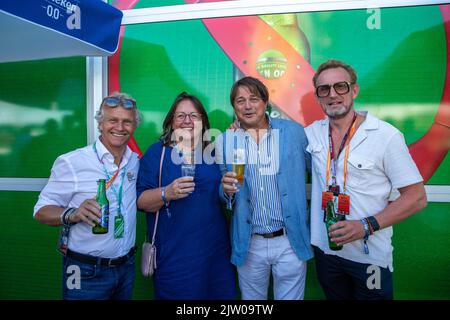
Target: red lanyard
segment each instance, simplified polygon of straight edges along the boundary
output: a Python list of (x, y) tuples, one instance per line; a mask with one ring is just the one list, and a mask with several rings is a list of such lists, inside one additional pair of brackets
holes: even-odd
[(112, 185), (114, 181), (117, 177), (119, 172), (122, 170), (118, 169), (116, 172), (106, 184), (106, 189), (107, 189)]
[(331, 123), (329, 126), (329, 145), (332, 159), (337, 159), (342, 151), (346, 142), (346, 141), (349, 136), (350, 131), (352, 127), (356, 120), (357, 116), (356, 111), (352, 120), (352, 121), (347, 130), (347, 131), (342, 140), (336, 157), (335, 158), (334, 151), (334, 147), (332, 137), (332, 130)]
[(336, 178), (337, 172), (337, 159), (342, 151), (348, 138), (348, 143), (346, 147), (345, 155), (344, 160), (344, 180), (343, 189), (345, 194), (346, 190), (347, 163), (349, 154), (349, 149), (350, 141), (354, 134), (356, 126), (356, 121), (357, 115), (355, 111), (352, 122), (343, 138), (341, 143), (336, 158), (334, 155), (334, 149), (332, 137), (332, 128), (330, 123), (329, 128), (329, 147), (327, 163), (326, 179), (327, 187), (327, 191), (328, 189), (330, 176), (331, 162), (333, 162), (332, 184), (337, 184)]

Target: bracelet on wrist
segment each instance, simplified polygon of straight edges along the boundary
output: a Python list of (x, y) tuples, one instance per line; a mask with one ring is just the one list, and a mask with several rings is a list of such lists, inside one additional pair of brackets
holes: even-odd
[(69, 225), (73, 225), (77, 223), (75, 222), (70, 222), (71, 215), (72, 217), (75, 213), (77, 209), (75, 208), (71, 208), (71, 209), (66, 216), (66, 221)]
[(166, 187), (162, 187), (161, 190), (161, 197), (166, 207), (170, 204), (169, 203), (166, 197)]
[(166, 197), (166, 187), (162, 187), (161, 190), (161, 197), (164, 203), (167, 215), (170, 219), (171, 215), (169, 208), (169, 202)]
[(367, 223), (369, 230), (369, 235), (372, 235), (374, 232), (373, 225), (372, 227), (371, 223), (367, 217), (363, 219), (367, 222)]
[(369, 239), (370, 232), (368, 223), (366, 219), (365, 218), (360, 220), (360, 221), (363, 225), (365, 234), (364, 235), (363, 242), (364, 240), (363, 249), (363, 250), (365, 254), (369, 254), (369, 249), (367, 243), (368, 237)]
[(69, 218), (76, 210), (76, 208), (68, 208), (64, 210), (60, 217), (61, 224), (65, 226), (71, 226), (75, 224), (76, 223), (71, 223), (69, 222)]
[(62, 225), (66, 225), (66, 216), (68, 212), (70, 209), (71, 208), (67, 208), (61, 213), (60, 217), (60, 221)]

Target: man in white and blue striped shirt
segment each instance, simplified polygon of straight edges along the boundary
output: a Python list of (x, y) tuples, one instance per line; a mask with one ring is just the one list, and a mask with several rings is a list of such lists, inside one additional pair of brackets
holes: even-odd
[[(291, 300), (303, 299), (306, 275), (306, 261), (313, 256), (310, 245), (309, 216), (306, 198), (305, 175), (310, 169), (310, 157), (306, 150), (307, 140), (302, 126), (292, 121), (269, 118), (266, 113), (269, 96), (266, 86), (256, 78), (246, 77), (236, 82), (231, 90), (230, 99), (240, 126), (236, 131), (229, 130), (216, 140), (216, 157), (223, 175), (220, 193), (223, 199), (233, 211), (232, 226), (232, 255), (231, 260), (237, 267), (242, 298), (248, 300), (267, 299), (270, 274), (273, 273), (274, 298)], [(243, 153), (245, 160), (244, 184), (238, 185), (236, 174), (232, 170), (232, 164), (236, 159), (236, 153)]]

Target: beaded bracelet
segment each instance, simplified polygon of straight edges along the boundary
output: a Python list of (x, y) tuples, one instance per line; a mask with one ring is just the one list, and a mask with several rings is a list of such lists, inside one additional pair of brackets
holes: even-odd
[(76, 210), (76, 208), (68, 208), (64, 210), (60, 217), (61, 224), (65, 226), (70, 226), (75, 224), (76, 223), (71, 223), (69, 222), (69, 218)]
[(369, 235), (372, 235), (374, 233), (374, 229), (371, 223), (367, 217), (363, 219), (367, 220), (366, 221), (368, 225), (369, 229)]

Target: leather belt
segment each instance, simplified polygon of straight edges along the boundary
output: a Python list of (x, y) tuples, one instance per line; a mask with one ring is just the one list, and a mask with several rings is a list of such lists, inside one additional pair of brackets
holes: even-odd
[(107, 266), (116, 266), (121, 265), (127, 262), (129, 258), (130, 258), (135, 254), (137, 250), (137, 246), (133, 246), (130, 250), (126, 255), (116, 258), (104, 258), (78, 253), (68, 249), (66, 256), (82, 263), (92, 264), (94, 265), (99, 264)]
[(262, 234), (254, 233), (257, 235), (261, 236), (265, 238), (272, 238), (284, 235), (286, 233), (284, 228), (283, 228), (279, 230), (271, 233)]

